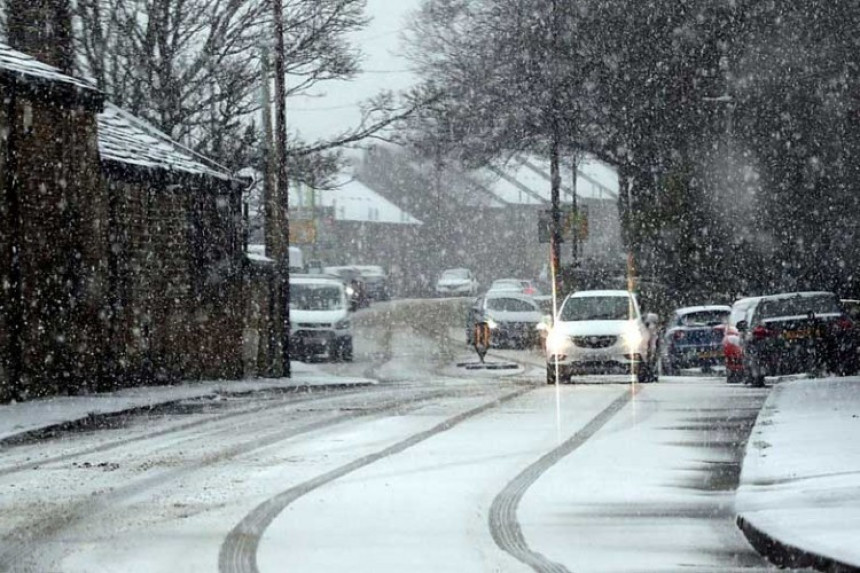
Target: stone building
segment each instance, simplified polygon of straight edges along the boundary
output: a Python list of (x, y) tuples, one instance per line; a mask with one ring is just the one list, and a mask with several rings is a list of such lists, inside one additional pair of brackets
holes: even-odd
[(224, 169), (186, 149), (151, 126), (105, 101), (103, 95), (87, 84), (0, 43), (0, 325), (0, 400), (110, 388), (142, 382), (202, 377), (237, 377), (241, 375), (242, 296), (241, 183)]
[(97, 115), (103, 107), (103, 94), (85, 84), (6, 46), (0, 45), (0, 244), (0, 390), (0, 399), (19, 398), (54, 392), (70, 386), (77, 387), (98, 374), (101, 353), (105, 347), (108, 322), (106, 317), (108, 236), (106, 224), (108, 204), (107, 190), (101, 183), (97, 136)]

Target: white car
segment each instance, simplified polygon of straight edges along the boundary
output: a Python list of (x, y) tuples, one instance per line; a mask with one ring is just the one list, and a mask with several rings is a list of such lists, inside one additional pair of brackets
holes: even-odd
[(330, 360), (353, 361), (353, 341), (348, 300), (344, 283), (337, 279), (311, 275), (290, 277), (290, 289), (289, 312), (291, 329), (290, 334), (291, 352), (296, 356), (308, 359), (324, 355)]
[(461, 268), (444, 270), (435, 285), (435, 291), (438, 296), (476, 296), (478, 289), (478, 283), (476, 279), (469, 269)]
[(598, 373), (635, 372), (640, 382), (652, 382), (657, 380), (657, 315), (650, 314), (643, 318), (636, 296), (624, 290), (604, 290), (600, 291), (581, 291), (568, 296), (563, 303), (546, 342), (547, 384), (569, 380), (573, 373)]

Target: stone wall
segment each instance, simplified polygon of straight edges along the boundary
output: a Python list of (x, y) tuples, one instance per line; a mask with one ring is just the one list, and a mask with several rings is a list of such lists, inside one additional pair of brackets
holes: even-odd
[[(205, 181), (167, 184), (158, 177), (142, 178), (110, 169), (108, 177), (113, 199), (111, 225), (116, 264), (111, 275), (111, 296), (116, 324), (113, 333), (118, 384), (151, 380), (166, 382), (192, 378), (236, 378), (242, 375), (243, 284), (241, 278), (241, 254), (238, 250), (238, 229), (234, 225), (229, 185), (212, 184), (201, 186)], [(218, 204), (228, 205), (226, 209), (219, 209)]]
[[(240, 198), (233, 182), (129, 165), (112, 165), (99, 159), (95, 110), (21, 93), (13, 94), (7, 84), (0, 84), (0, 401), (116, 388), (141, 383), (164, 383), (182, 379), (241, 377), (245, 289), (242, 274)], [(13, 252), (17, 252), (19, 264), (13, 266)]]
[[(0, 197), (2, 222), (3, 282), (2, 306), (6, 333), (1, 352), (7, 377), (11, 368), (20, 369), (20, 380), (16, 389), (6, 386), (6, 393), (28, 398), (86, 385), (100, 375), (101, 354), (106, 345), (106, 286), (107, 236), (106, 232), (107, 196), (100, 177), (94, 112), (74, 105), (61, 106), (35, 98), (15, 96), (5, 88), (0, 87), (4, 110), (2, 117), (4, 168)], [(12, 250), (18, 253), (20, 277), (13, 276)], [(11, 332), (16, 329), (19, 334), (14, 340)]]

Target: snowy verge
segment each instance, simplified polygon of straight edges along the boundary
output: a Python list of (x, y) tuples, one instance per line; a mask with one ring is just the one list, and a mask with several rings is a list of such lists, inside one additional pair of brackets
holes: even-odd
[(114, 392), (100, 393), (81, 396), (52, 397), (20, 403), (0, 405), (0, 442), (14, 436), (88, 419), (94, 416), (111, 414), (183, 400), (203, 397), (223, 393), (243, 393), (276, 388), (306, 387), (355, 386), (376, 384), (375, 380), (366, 378), (337, 376), (326, 373), (315, 366), (299, 362), (292, 362), (292, 378), (206, 381), (186, 382), (172, 386), (148, 386), (128, 388)]
[(860, 465), (860, 449), (857, 445), (857, 437), (860, 433), (860, 377), (798, 380), (775, 385), (761, 412), (748, 442), (736, 502), (738, 524), (755, 547), (779, 565), (793, 567), (814, 567), (824, 570), (854, 570), (860, 566)]

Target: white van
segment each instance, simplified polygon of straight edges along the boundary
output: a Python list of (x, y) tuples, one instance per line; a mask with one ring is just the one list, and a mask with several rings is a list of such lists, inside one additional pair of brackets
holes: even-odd
[(303, 276), (291, 276), (289, 311), (291, 328), (290, 339), (292, 355), (308, 360), (322, 355), (333, 361), (353, 361), (353, 339), (346, 291), (343, 283), (337, 279), (318, 276), (305, 275)]

